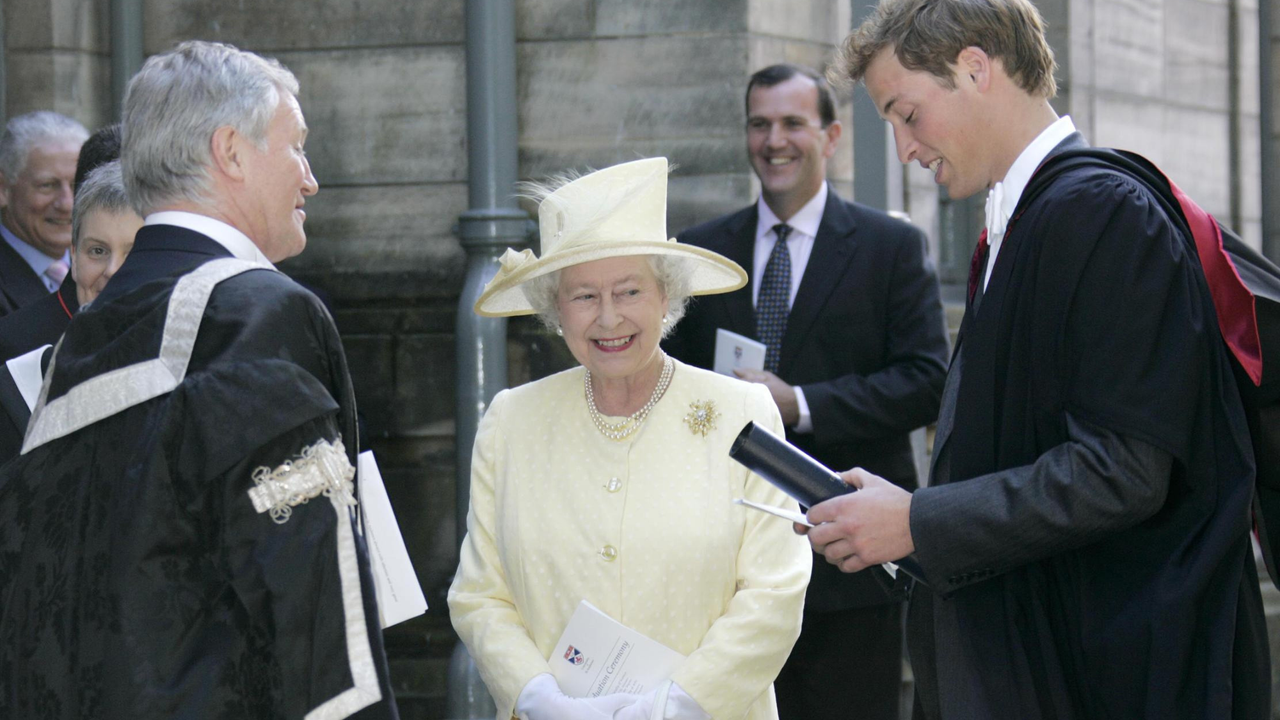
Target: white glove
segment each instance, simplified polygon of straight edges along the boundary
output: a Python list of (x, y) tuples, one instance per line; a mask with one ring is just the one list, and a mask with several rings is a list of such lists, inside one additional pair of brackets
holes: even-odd
[(656, 711), (654, 706), (658, 697), (662, 695), (662, 686), (643, 696), (631, 696), (636, 698), (634, 702), (613, 713), (613, 720), (649, 720), (654, 717), (663, 720), (711, 720), (711, 716), (706, 713), (695, 700), (687, 694), (675, 683), (671, 682), (665, 697), (664, 707)]
[(543, 673), (533, 678), (520, 693), (515, 706), (516, 715), (523, 720), (612, 720), (616, 711), (633, 704), (639, 696), (626, 694), (615, 694), (586, 699), (572, 698), (562, 692), (552, 675)]

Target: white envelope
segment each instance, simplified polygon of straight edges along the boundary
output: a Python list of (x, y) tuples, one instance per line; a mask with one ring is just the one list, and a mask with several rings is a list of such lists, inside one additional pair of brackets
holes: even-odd
[(733, 377), (735, 368), (742, 369), (763, 370), (767, 347), (758, 341), (718, 327), (716, 334), (715, 354), (713, 368), (715, 372)]
[(380, 615), (381, 627), (385, 628), (423, 614), (427, 609), (427, 604), (408, 553), (375, 459), (371, 450), (358, 455), (361, 504), (363, 508), (365, 533)]

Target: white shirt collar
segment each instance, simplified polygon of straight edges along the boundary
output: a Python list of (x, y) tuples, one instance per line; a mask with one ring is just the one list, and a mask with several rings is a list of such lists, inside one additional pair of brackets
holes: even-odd
[[(792, 228), (792, 238), (798, 232), (810, 238), (815, 238), (823, 216), (828, 195), (828, 184), (823, 181), (818, 192), (791, 218), (785, 223)], [(776, 225), (782, 222), (762, 198), (757, 201), (758, 213), (757, 238), (761, 237)]]
[(144, 226), (159, 225), (170, 225), (185, 228), (206, 236), (225, 248), (236, 258), (264, 264), (275, 269), (273, 265), (247, 235), (229, 224), (208, 216), (182, 211), (163, 211), (149, 214), (144, 221)]
[(1033, 174), (1052, 150), (1076, 130), (1070, 116), (1064, 115), (1042, 131), (1022, 152), (1011, 166), (1003, 181), (1003, 207), (1006, 218), (1011, 216)]
[[(1073, 122), (1069, 116), (1064, 115), (1042, 131), (1020, 154), (1008, 171), (1004, 179), (989, 191), (987, 213), (989, 251), (982, 280), (984, 291), (989, 283), (996, 260), (1002, 246), (1007, 224), (1033, 174), (1052, 150), (1076, 130)], [(1000, 205), (998, 219), (993, 219), (991, 203), (993, 197)], [(994, 221), (998, 226), (998, 230), (991, 225)]]

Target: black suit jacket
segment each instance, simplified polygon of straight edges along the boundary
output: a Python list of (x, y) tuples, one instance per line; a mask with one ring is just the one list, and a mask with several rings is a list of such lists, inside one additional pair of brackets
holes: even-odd
[[(814, 432), (801, 434), (788, 430), (787, 439), (833, 470), (859, 466), (911, 490), (918, 484), (908, 432), (936, 419), (946, 368), (948, 345), (936, 274), (926, 256), (923, 232), (880, 211), (847, 202), (829, 192), (820, 227), (788, 320), (777, 374), (786, 382), (802, 387), (811, 413)], [(664, 346), (671, 355), (705, 369), (713, 366), (716, 328), (724, 328), (749, 337), (756, 336), (750, 284), (732, 293), (694, 298), (684, 319)], [(805, 606), (811, 610), (828, 611), (889, 601), (888, 593), (867, 573), (847, 576), (818, 557)], [(752, 270), (758, 212), (754, 205), (683, 232), (679, 241), (713, 250)]]
[(0, 360), (16, 357), (42, 345), (56, 344), (79, 306), (75, 282), (69, 275), (55, 293), (47, 293), (28, 305), (0, 318)]
[(27, 263), (7, 242), (0, 238), (0, 316), (4, 316), (49, 294), (48, 290), (40, 278)]

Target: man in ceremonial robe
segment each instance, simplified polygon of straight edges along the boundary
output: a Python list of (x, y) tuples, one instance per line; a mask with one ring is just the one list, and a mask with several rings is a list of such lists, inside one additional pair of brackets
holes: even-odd
[(132, 252), (100, 296), (73, 319), (52, 360), (19, 457), (0, 472), (0, 716), (30, 718), (393, 718), (397, 715), (390, 689), (363, 530), (355, 459), (355, 406), (342, 348), (332, 320), (314, 296), (274, 269), (273, 263), (299, 253), (305, 245), (303, 204), (318, 188), (302, 148), (307, 135), (294, 76), (279, 64), (225, 45), (192, 41), (149, 59), (128, 87), (124, 112), (123, 172), (130, 201), (145, 220)]
[(908, 645), (915, 674), (917, 719), (1269, 718), (1269, 662), (1256, 568), (1249, 536), (1254, 467), (1248, 430), (1210, 293), (1193, 245), (1150, 190), (1130, 176), (1104, 168), (1080, 167), (1060, 173), (1040, 193), (1025, 194), (1045, 160), (1086, 141), (1051, 105), (1054, 63), (1037, 10), (1025, 0), (883, 0), (868, 21), (846, 40), (842, 72), (864, 82), (879, 111), (892, 125), (900, 160), (925, 166), (957, 198), (988, 190), (987, 226), (973, 261), (969, 298), (944, 390), (929, 487), (910, 494), (859, 468), (844, 474), (861, 491), (819, 504), (809, 512), (813, 547), (846, 572), (911, 555), (920, 567), (908, 611)]

